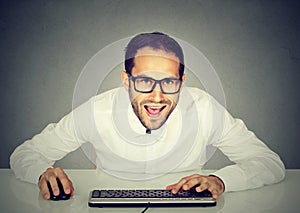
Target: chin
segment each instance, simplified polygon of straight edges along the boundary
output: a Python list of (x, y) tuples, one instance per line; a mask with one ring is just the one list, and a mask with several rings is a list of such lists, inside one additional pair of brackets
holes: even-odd
[(153, 121), (153, 119), (148, 120), (148, 118), (144, 125), (147, 129), (154, 130), (156, 130), (162, 127), (165, 123), (167, 119), (165, 118), (159, 120)]

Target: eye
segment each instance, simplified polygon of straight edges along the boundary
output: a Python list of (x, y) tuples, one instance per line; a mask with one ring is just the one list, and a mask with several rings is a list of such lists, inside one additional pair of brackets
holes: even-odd
[(153, 84), (153, 80), (149, 78), (139, 78), (138, 80), (137, 78), (137, 83), (143, 84), (147, 85), (146, 84), (150, 85)]
[(164, 85), (172, 85), (176, 83), (177, 82), (173, 79), (165, 79), (163, 82)]
[(143, 79), (143, 82), (146, 84), (151, 84), (152, 80), (151, 82), (151, 79)]

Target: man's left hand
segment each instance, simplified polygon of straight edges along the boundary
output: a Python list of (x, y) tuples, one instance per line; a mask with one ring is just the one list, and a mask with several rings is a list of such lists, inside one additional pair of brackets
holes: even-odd
[(194, 186), (198, 184), (200, 184), (200, 186), (196, 187), (196, 192), (201, 192), (207, 189), (208, 190), (212, 193), (213, 198), (216, 199), (224, 192), (225, 187), (223, 181), (219, 178), (215, 176), (205, 176), (198, 174), (193, 174), (195, 175), (188, 176), (181, 179), (178, 183), (172, 184), (166, 187), (167, 190), (172, 190), (172, 193), (175, 194), (182, 188), (184, 190), (188, 190)]

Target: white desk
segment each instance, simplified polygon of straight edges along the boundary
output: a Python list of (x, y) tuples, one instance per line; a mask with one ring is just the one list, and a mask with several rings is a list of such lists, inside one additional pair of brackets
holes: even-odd
[[(182, 173), (173, 174), (154, 179), (153, 180), (132, 182), (115, 178), (102, 172), (98, 172), (94, 170), (66, 170), (74, 185), (75, 189), (75, 195), (69, 201), (49, 201), (43, 200), (39, 192), (37, 185), (22, 182), (16, 179), (13, 173), (10, 169), (0, 169), (0, 204), (1, 212), (28, 212), (32, 213), (37, 212), (120, 212), (141, 213), (141, 208), (116, 209), (106, 208), (91, 208), (87, 206), (88, 194), (93, 189), (100, 188), (124, 188), (128, 189), (143, 188), (163, 188), (170, 183), (175, 182), (186, 174)], [(198, 208), (185, 208), (184, 210), (181, 208), (149, 208), (146, 213), (162, 212), (226, 212), (234, 213), (247, 212), (253, 213), (260, 212), (280, 213), (285, 212), (299, 212), (300, 207), (300, 203), (299, 199), (300, 195), (300, 170), (288, 170), (284, 181), (278, 184), (273, 185), (253, 190), (238, 192), (224, 193), (219, 199), (216, 207)]]

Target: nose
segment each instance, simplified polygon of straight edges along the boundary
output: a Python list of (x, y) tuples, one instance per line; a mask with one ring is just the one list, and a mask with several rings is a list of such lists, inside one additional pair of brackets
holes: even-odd
[(155, 88), (153, 90), (150, 94), (150, 96), (152, 99), (153, 100), (157, 102), (159, 102), (162, 98), (163, 100), (163, 94), (162, 92), (159, 84), (156, 84)]

